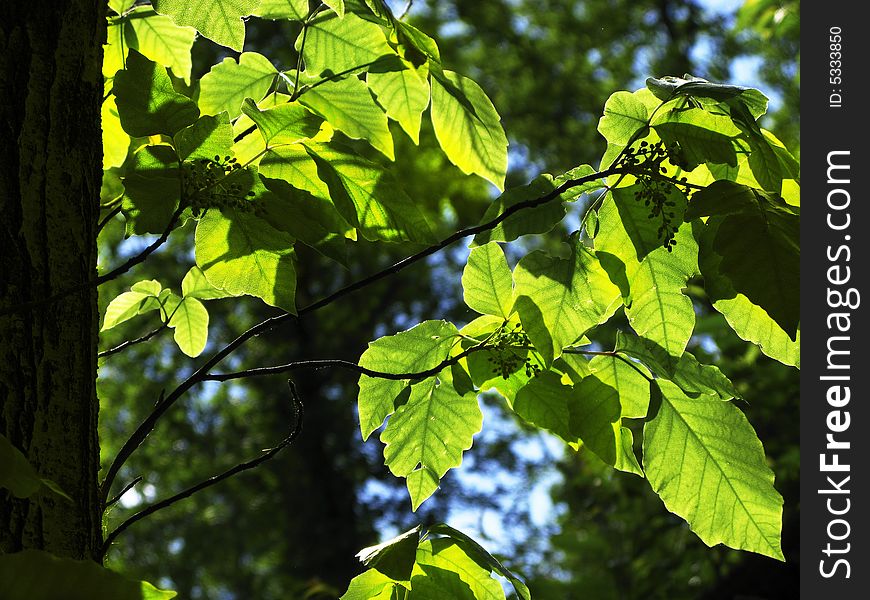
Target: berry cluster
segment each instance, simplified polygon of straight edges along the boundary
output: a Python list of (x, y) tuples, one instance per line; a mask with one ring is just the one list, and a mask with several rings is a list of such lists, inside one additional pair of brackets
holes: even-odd
[[(667, 196), (672, 189), (673, 183), (655, 177), (659, 175), (667, 176), (668, 169), (664, 164), (667, 159), (672, 164), (682, 164), (682, 150), (677, 143), (667, 147), (662, 140), (651, 144), (642, 140), (638, 148), (627, 148), (619, 165), (630, 169), (637, 178), (641, 188), (635, 195), (635, 199), (644, 203), (650, 210), (648, 219), (661, 219), (656, 235), (662, 240), (662, 246), (671, 252), (676, 244), (675, 234), (680, 223), (675, 223), (675, 208), (676, 202)], [(688, 196), (690, 191), (687, 186), (683, 186), (682, 192)], [(684, 184), (688, 179), (684, 177), (679, 180)]]
[(216, 156), (212, 159), (203, 158), (182, 163), (182, 186), (184, 197), (190, 204), (194, 218), (198, 217), (211, 208), (225, 209), (230, 208), (247, 212), (258, 211), (259, 205), (250, 199), (255, 195), (251, 190), (245, 193), (242, 185), (233, 181), (232, 174), (243, 169), (242, 165), (238, 163), (236, 158)]
[(526, 376), (531, 377), (538, 375), (542, 369), (540, 365), (533, 363), (527, 352), (524, 359), (522, 353), (516, 351), (526, 351), (532, 346), (527, 335), (522, 329), (522, 325), (518, 322), (511, 330), (504, 325), (493, 338), (490, 345), (491, 354), (487, 359), (492, 365), (492, 373), (501, 375), (504, 379), (508, 379), (510, 375), (518, 370), (521, 364), (524, 365)]

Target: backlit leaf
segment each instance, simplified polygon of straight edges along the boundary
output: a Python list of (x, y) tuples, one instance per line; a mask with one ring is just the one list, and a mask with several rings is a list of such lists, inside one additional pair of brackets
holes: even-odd
[(241, 107), (245, 98), (251, 98), (256, 102), (262, 100), (279, 73), (267, 58), (255, 52), (244, 52), (239, 57), (238, 62), (229, 56), (211, 68), (209, 72), (202, 77), (200, 84), (199, 106), (204, 114), (217, 114), (226, 110), (232, 120), (241, 114)]
[(169, 327), (174, 329), (174, 340), (183, 353), (191, 357), (195, 357), (202, 353), (207, 340), (209, 317), (207, 310), (199, 300), (192, 296), (188, 296), (183, 298), (173, 313), (168, 323)]
[(191, 50), (197, 31), (191, 27), (179, 26), (175, 24), (171, 18), (157, 14), (150, 7), (138, 6), (128, 14), (129, 23), (135, 33), (135, 39), (131, 40), (130, 46), (136, 49), (148, 58), (172, 70), (173, 74), (190, 84), (192, 63), (191, 58)]
[(662, 399), (657, 413), (644, 427), (644, 469), (653, 488), (671, 511), (685, 519), (696, 534), (709, 546), (722, 543), (734, 548), (748, 550), (784, 561), (779, 539), (782, 522), (782, 498), (773, 485), (774, 475), (766, 463), (762, 445), (743, 413), (735, 406), (712, 395), (687, 396), (673, 383), (659, 379), (657, 383)]
[(212, 285), (235, 296), (246, 294), (260, 298), (267, 303), (295, 314), (296, 275), (293, 248), (294, 239), (288, 234), (275, 229), (262, 219), (248, 213), (230, 210), (225, 213), (216, 209), (211, 209), (201, 218), (197, 226), (195, 240), (197, 264)]
[(195, 3), (184, 0), (153, 0), (155, 10), (171, 17), (179, 25), (191, 26), (208, 38), (219, 44), (240, 52), (243, 46), (245, 37), (245, 26), (242, 18), (252, 14), (261, 0), (199, 0)]
[[(457, 340), (457, 330), (453, 324), (443, 321), (426, 321), (406, 331), (370, 342), (367, 349), (361, 356), (359, 362), (360, 366), (374, 371), (400, 374), (422, 372), (437, 366), (448, 357)], [(395, 400), (407, 385), (407, 380), (390, 380), (361, 375), (359, 381), (360, 392), (358, 405), (361, 431), (363, 440), (367, 439), (395, 409)]]
[[(408, 402), (397, 408), (380, 437), (385, 446), (384, 450), (385, 464), (395, 476), (407, 477), (414, 471), (426, 471), (434, 479), (440, 479), (448, 470), (461, 464), (463, 452), (471, 447), (474, 435), (480, 431), (483, 419), (475, 393), (459, 395), (454, 388), (448, 368), (435, 377), (429, 378), (411, 387), (411, 393)], [(434, 490), (413, 485), (409, 479), (409, 491), (414, 511)]]
[(488, 180), (502, 191), (507, 168), (507, 139), (501, 126), (499, 116), (488, 97), (474, 81), (451, 71), (433, 72), (431, 94), (432, 99), (431, 116), (436, 138), (449, 160), (467, 174), (476, 174)]
[[(380, 56), (396, 54), (388, 45), (382, 29), (377, 25), (361, 18), (355, 14), (349, 13), (340, 18), (333, 12), (325, 12), (315, 17), (308, 26), (308, 30), (304, 48), (302, 52), (307, 71), (312, 74), (337, 73), (363, 66), (376, 61)], [(296, 51), (300, 50), (302, 43), (301, 34), (296, 43)]]
[(466, 305), (480, 313), (500, 316), (506, 319), (511, 315), (513, 303), (513, 284), (512, 275), (503, 251), (497, 243), (490, 243), (483, 246), (472, 249), (462, 276), (463, 294)]
[(182, 94), (175, 91), (167, 74), (165, 68), (149, 60), (134, 49), (130, 49), (127, 59), (126, 68), (115, 75), (114, 84), (114, 92), (120, 120), (124, 129), (130, 136), (137, 137), (164, 134), (171, 136), (184, 127), (194, 122), (199, 115), (199, 110), (194, 102)]
[(430, 96), (430, 90), (426, 68), (417, 70), (409, 63), (401, 61), (403, 68), (398, 70), (370, 70), (366, 76), (366, 83), (375, 95), (379, 104), (383, 106), (388, 116), (396, 121), (409, 136), (415, 144), (419, 144), (419, 135), (421, 124), (422, 114), (429, 104)]

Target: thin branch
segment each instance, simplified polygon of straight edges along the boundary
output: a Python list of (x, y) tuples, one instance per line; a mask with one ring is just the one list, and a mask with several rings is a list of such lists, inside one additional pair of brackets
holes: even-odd
[(101, 486), (102, 498), (107, 498), (115, 476), (126, 461), (151, 432), (162, 415), (188, 390), (195, 385), (206, 380), (210, 370), (250, 339), (271, 330), (280, 324), (303, 316), (326, 306), (347, 295), (397, 273), (456, 242), (469, 236), (493, 229), (509, 217), (523, 210), (539, 206), (559, 197), (567, 190), (607, 176), (626, 172), (619, 168), (612, 168), (603, 171), (567, 181), (545, 195), (518, 203), (507, 208), (504, 212), (487, 222), (457, 231), (440, 242), (402, 260), (389, 267), (346, 286), (327, 296), (299, 310), (297, 314), (283, 313), (259, 323), (248, 329), (216, 353), (175, 388), (169, 395), (157, 402), (153, 410), (129, 437), (111, 463)]
[(98, 353), (98, 358), (104, 358), (122, 351), (128, 347), (137, 344), (145, 342), (149, 340), (166, 329), (168, 324), (164, 322), (161, 326), (142, 336), (133, 340), (126, 341), (114, 347)]
[(117, 215), (121, 212), (123, 206), (119, 205), (109, 212), (97, 226), (97, 233), (99, 234), (106, 225)]
[(137, 512), (126, 519), (107, 536), (102, 547), (102, 555), (104, 556), (115, 539), (128, 528), (138, 521), (158, 511), (168, 507), (197, 493), (242, 472), (252, 469), (269, 460), (294, 441), (301, 431), (304, 417), (304, 406), (292, 381), (288, 379), (294, 411), (294, 424), (290, 434), (274, 447), (262, 451), (260, 455), (232, 467), (184, 490), (174, 495), (157, 502)]
[(98, 286), (123, 274), (142, 262), (152, 253), (166, 242), (182, 213), (184, 208), (180, 206), (172, 215), (164, 231), (158, 239), (138, 254), (132, 257), (124, 263), (111, 271), (94, 279), (92, 285)]
[(119, 501), (121, 497), (125, 494), (136, 485), (143, 480), (143, 476), (138, 476), (135, 478), (122, 488), (122, 490), (111, 499), (106, 502), (104, 509), (109, 507), (113, 505)]

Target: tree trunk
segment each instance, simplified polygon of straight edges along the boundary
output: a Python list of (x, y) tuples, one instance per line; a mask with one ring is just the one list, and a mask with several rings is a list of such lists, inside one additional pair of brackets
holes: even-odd
[[(6, 490), (0, 490), (0, 553), (37, 548), (65, 557), (98, 559), (101, 539), (101, 519), (98, 495), (99, 444), (97, 439), (96, 352), (98, 320), (95, 288), (81, 285), (95, 277), (97, 224), (101, 170), (100, 108), (103, 90), (101, 71), (102, 46), (105, 36), (105, 0), (18, 0), (0, 3), (0, 231), (0, 315), (0, 357), (0, 432), (25, 454), (40, 476), (56, 482), (72, 499), (72, 503), (45, 489), (28, 499), (16, 499)], [(77, 286), (78, 290), (53, 302), (26, 306)]]

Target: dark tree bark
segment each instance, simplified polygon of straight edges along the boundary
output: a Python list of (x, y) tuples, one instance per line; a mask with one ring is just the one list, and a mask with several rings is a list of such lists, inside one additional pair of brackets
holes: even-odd
[[(16, 499), (6, 490), (0, 490), (0, 553), (34, 548), (73, 558), (98, 558), (101, 539), (101, 523), (98, 493), (99, 445), (97, 435), (96, 356), (98, 319), (95, 289), (85, 283), (95, 277), (97, 224), (102, 161), (100, 117), (103, 83), (101, 72), (102, 46), (105, 36), (105, 0), (27, 0), (0, 2), (0, 250), (0, 312), (8, 313), (0, 317), (0, 432), (25, 454), (41, 476), (55, 481), (72, 499), (72, 503), (46, 490), (26, 499)], [(12, 308), (43, 300), (77, 286), (78, 290), (57, 301), (8, 311)]]

